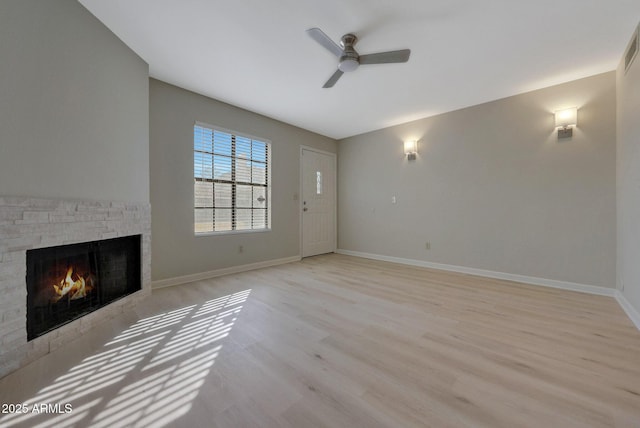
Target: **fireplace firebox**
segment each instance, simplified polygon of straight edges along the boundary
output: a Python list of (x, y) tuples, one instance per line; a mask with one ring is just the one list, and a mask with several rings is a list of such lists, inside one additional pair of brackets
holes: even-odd
[(26, 279), (27, 285), (27, 339), (31, 340), (67, 323), (79, 318), (116, 300), (141, 289), (141, 234), (125, 237), (38, 249), (28, 250)]

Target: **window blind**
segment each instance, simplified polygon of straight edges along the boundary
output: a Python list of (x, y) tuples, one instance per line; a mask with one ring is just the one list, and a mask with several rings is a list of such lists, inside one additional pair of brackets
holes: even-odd
[(206, 126), (198, 123), (194, 127), (194, 229), (196, 234), (217, 232), (261, 230), (270, 229), (270, 202), (271, 198), (270, 177), (270, 156), (271, 146), (270, 142), (239, 134), (234, 132)]

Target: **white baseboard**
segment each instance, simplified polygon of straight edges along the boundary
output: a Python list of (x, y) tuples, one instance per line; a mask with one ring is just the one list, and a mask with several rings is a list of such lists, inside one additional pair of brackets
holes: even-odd
[(423, 267), (454, 272), (512, 281), (528, 284), (575, 291), (592, 294), (614, 297), (617, 290), (603, 287), (556, 280), (513, 274), (459, 266), (453, 265), (436, 263), (418, 260), (394, 257), (381, 255), (348, 250), (338, 249), (336, 253), (347, 255), (414, 266)]
[(218, 269), (210, 271), (171, 278), (156, 281), (152, 281), (152, 288), (156, 289), (198, 281), (226, 275), (248, 271), (278, 265), (299, 261), (301, 260), (301, 256), (291, 256), (293, 257), (282, 258), (241, 265)]
[(618, 289), (615, 292), (615, 298), (627, 315), (631, 320), (638, 330), (640, 330), (640, 314), (630, 303), (622, 293)]

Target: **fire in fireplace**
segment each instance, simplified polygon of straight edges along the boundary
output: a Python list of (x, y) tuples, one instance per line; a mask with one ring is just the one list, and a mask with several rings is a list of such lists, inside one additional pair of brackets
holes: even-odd
[(28, 341), (35, 338), (125, 296), (141, 289), (141, 235), (31, 250), (27, 251), (27, 331)]
[[(74, 270), (74, 266), (70, 266), (67, 271), (65, 278), (61, 280), (59, 284), (53, 284), (53, 288), (56, 294), (50, 299), (55, 303), (65, 296), (70, 300), (75, 300), (85, 298), (87, 297), (87, 293), (92, 291), (94, 287), (93, 282), (93, 275), (90, 274), (86, 279), (83, 275), (76, 274), (76, 278), (75, 282), (72, 277)], [(87, 284), (90, 280), (91, 284)]]

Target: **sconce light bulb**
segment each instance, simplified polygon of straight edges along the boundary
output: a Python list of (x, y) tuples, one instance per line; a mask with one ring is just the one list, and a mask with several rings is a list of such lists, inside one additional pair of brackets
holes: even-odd
[(577, 125), (577, 107), (573, 107), (567, 109), (559, 110), (555, 112), (555, 123), (557, 128), (561, 127), (564, 128)]

